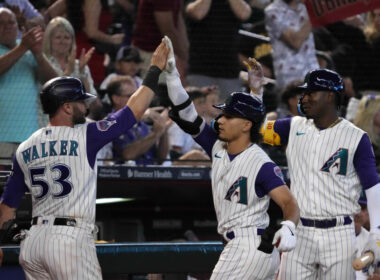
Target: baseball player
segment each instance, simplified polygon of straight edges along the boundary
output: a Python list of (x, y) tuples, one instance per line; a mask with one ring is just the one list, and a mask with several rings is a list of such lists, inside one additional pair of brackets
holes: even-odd
[(43, 108), (50, 118), (49, 126), (38, 130), (18, 148), (13, 163), (13, 172), (8, 181), (1, 199), (0, 210), (0, 226), (7, 220), (13, 217), (23, 195), (28, 190), (32, 195), (32, 226), (21, 243), (19, 261), (24, 270), (27, 279), (102, 279), (101, 271), (97, 258), (92, 231), (94, 227), (97, 171), (96, 154), (104, 145), (127, 131), (140, 119), (152, 100), (159, 75), (165, 66), (169, 50), (163, 41), (157, 48), (151, 60), (151, 66), (142, 86), (131, 96), (124, 108), (102, 121), (85, 123), (86, 101), (93, 96), (85, 92), (81, 80), (70, 77), (61, 77), (51, 80), (44, 85), (40, 96)]
[[(287, 145), (286, 152), (291, 182), (291, 190), (300, 206), (300, 224), (297, 229), (298, 240), (294, 250), (283, 254), (280, 268), (279, 279), (317, 279), (317, 274), (319, 279), (355, 279), (355, 274), (352, 266), (352, 262), (355, 256), (355, 236), (353, 220), (353, 215), (361, 210), (358, 201), (362, 187), (367, 195), (371, 228), (370, 233), (374, 240), (368, 243), (375, 252), (377, 248), (375, 240), (380, 241), (380, 210), (378, 206), (380, 199), (380, 180), (376, 172), (375, 161), (372, 146), (366, 133), (345, 119), (338, 117), (338, 111), (343, 90), (343, 81), (338, 73), (325, 69), (309, 71), (305, 78), (305, 83), (299, 88), (303, 93), (299, 103), (299, 109), (306, 117), (295, 117), (266, 122), (262, 131), (264, 138), (264, 142), (273, 145)], [(259, 77), (253, 71), (260, 66), (251, 58), (248, 63), (249, 75), (251, 88), (257, 89)]]
[(172, 119), (186, 132), (192, 135), (195, 139), (205, 150), (212, 159), (212, 189), (214, 205), (218, 222), (218, 231), (227, 243), (213, 271), (211, 279), (275, 279), (280, 262), (278, 250), (272, 246), (272, 239), (269, 245), (262, 242), (262, 233), (269, 223), (269, 218), (267, 212), (270, 197), (282, 208), (284, 219), (282, 226), (275, 234), (273, 241), (275, 243), (281, 239), (278, 247), (280, 251), (289, 251), (295, 247), (296, 240), (295, 231), (299, 215), (299, 210), (296, 202), (285, 183), (280, 169), (265, 153), (257, 144), (261, 137), (259, 130), (264, 118), (264, 110), (263, 103), (257, 98), (247, 93), (235, 92), (230, 95), (224, 104), (214, 106), (222, 112), (217, 121), (216, 132), (199, 116), (182, 85), (175, 64), (174, 57), (171, 50), (166, 68), (166, 77), (169, 97), (174, 105), (170, 113)]

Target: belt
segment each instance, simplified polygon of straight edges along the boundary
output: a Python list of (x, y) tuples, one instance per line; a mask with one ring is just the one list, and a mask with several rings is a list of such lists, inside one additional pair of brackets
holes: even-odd
[[(53, 225), (68, 226), (76, 226), (77, 223), (75, 219), (69, 218), (55, 218), (53, 224)], [(32, 218), (32, 225), (37, 225), (38, 223), (38, 219), (42, 217), (39, 217), (37, 216)], [(45, 219), (40, 223), (44, 224), (48, 224), (49, 220)]]
[[(301, 217), (300, 219), (303, 226), (309, 227), (324, 228), (329, 228), (334, 227), (341, 224), (339, 224), (337, 223), (337, 219), (336, 218), (328, 220), (318, 220), (306, 219)], [(352, 223), (352, 219), (348, 216), (346, 216), (345, 215), (344, 220), (342, 225), (348, 225)]]
[[(235, 238), (235, 235), (234, 231), (230, 231), (226, 233), (226, 237), (230, 240), (231, 240)], [(261, 236), (263, 233), (265, 229), (259, 228), (257, 228), (257, 235)], [(223, 244), (226, 245), (228, 241), (227, 241), (223, 238), (222, 237)]]

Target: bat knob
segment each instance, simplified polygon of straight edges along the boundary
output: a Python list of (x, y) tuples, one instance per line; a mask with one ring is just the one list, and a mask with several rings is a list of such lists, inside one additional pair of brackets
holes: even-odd
[(361, 256), (361, 257), (354, 260), (352, 264), (353, 268), (358, 271), (362, 270), (363, 268), (367, 266), (367, 265), (372, 263), (374, 259), (374, 254), (371, 252), (366, 252), (366, 253)]

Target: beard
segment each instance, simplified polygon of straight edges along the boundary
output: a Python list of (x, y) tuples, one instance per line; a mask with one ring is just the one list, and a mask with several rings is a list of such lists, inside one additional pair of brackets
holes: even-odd
[(229, 141), (227, 140), (229, 139), (223, 138), (221, 137), (219, 133), (218, 134), (217, 136), (218, 140), (225, 142)]
[(74, 113), (72, 117), (72, 121), (74, 125), (81, 124), (85, 123), (86, 121), (86, 117), (85, 119), (86, 113), (84, 113), (79, 110), (77, 106), (74, 106), (74, 111), (73, 111)]

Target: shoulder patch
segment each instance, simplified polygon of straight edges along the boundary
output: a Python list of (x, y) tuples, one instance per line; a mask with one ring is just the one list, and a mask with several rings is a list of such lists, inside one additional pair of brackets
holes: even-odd
[(285, 184), (285, 180), (282, 172), (280, 168), (281, 167), (276, 166), (275, 165), (274, 170), (275, 175), (282, 179), (282, 182), (283, 180)]
[(97, 120), (96, 125), (99, 131), (107, 131), (110, 127), (116, 123), (116, 120), (100, 120), (102, 121), (98, 121)]

